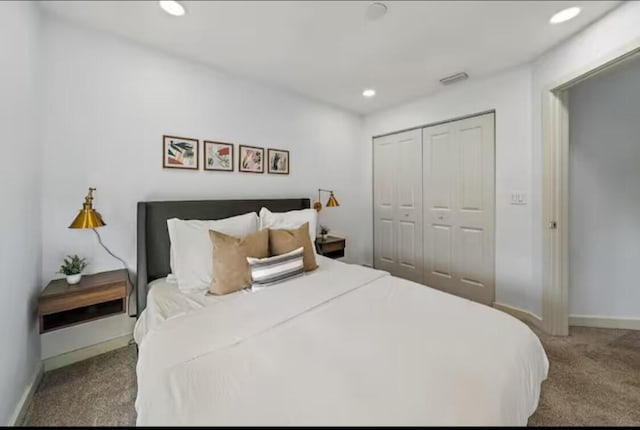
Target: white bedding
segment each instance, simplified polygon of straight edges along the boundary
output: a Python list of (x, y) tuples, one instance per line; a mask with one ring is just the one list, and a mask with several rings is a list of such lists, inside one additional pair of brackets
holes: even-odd
[(147, 297), (147, 305), (145, 310), (143, 310), (134, 327), (134, 339), (139, 345), (148, 332), (157, 328), (168, 319), (178, 317), (184, 314), (207, 306), (211, 306), (249, 292), (241, 291), (222, 296), (209, 295), (204, 292), (185, 293), (181, 291), (175, 281), (171, 281), (166, 278), (162, 278), (151, 282), (148, 286), (149, 290)]
[[(160, 326), (164, 321), (207, 306), (211, 306), (247, 294), (251, 294), (251, 290), (243, 290), (229, 294), (220, 296), (209, 294), (205, 291), (185, 293), (178, 288), (177, 282), (168, 278), (161, 278), (149, 283), (146, 308), (139, 317), (134, 328), (134, 338), (137, 344), (141, 343), (148, 331), (153, 330)], [(319, 255), (315, 257), (320, 266), (314, 273), (322, 273), (339, 267), (343, 264)]]
[(549, 363), (537, 337), (526, 325), (496, 310), (378, 271), (321, 258), (319, 271), (255, 293), (241, 294), (208, 307), (207, 303), (157, 324), (144, 335), (139, 349), (137, 413), (137, 425), (524, 425), (537, 406), (541, 383), (546, 377)]

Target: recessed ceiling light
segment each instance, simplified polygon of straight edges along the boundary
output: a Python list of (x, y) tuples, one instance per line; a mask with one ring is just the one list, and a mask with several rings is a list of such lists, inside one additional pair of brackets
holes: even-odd
[(374, 89), (365, 89), (362, 94), (365, 97), (370, 98), (374, 96), (375, 96), (376, 92)]
[(574, 18), (582, 11), (579, 7), (572, 7), (563, 10), (553, 15), (550, 19), (550, 23), (555, 24), (565, 22)]
[(172, 0), (162, 0), (158, 2), (162, 9), (169, 14), (175, 16), (181, 16), (185, 14), (185, 9), (178, 1)]

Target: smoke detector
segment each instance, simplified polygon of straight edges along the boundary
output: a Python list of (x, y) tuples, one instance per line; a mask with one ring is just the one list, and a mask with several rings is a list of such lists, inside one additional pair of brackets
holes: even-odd
[(462, 72), (440, 79), (440, 82), (444, 85), (448, 85), (461, 81), (468, 79), (468, 74), (464, 72)]
[(372, 20), (377, 20), (383, 17), (387, 12), (387, 6), (383, 3), (379, 2), (375, 2), (369, 4), (366, 11), (366, 15), (367, 19)]

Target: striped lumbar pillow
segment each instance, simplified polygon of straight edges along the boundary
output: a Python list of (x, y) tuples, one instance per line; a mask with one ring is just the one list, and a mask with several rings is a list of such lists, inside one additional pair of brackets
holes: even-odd
[(290, 252), (267, 258), (259, 258), (247, 257), (251, 272), (252, 280), (252, 289), (255, 289), (279, 283), (304, 274), (303, 257), (303, 247), (300, 247)]

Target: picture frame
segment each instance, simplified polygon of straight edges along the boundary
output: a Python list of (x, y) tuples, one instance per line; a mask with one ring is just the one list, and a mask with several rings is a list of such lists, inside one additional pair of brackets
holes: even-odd
[(244, 145), (239, 145), (238, 167), (240, 172), (255, 173), (259, 174), (264, 173), (264, 148)]
[(234, 145), (230, 143), (211, 141), (203, 141), (203, 169), (210, 171), (219, 171), (234, 172)]
[(290, 171), (290, 155), (288, 150), (283, 150), (279, 149), (269, 148), (267, 152), (267, 158), (268, 166), (267, 170), (269, 174), (277, 174), (288, 175)]
[(195, 139), (176, 136), (163, 135), (163, 168), (197, 170), (199, 169), (199, 140)]

